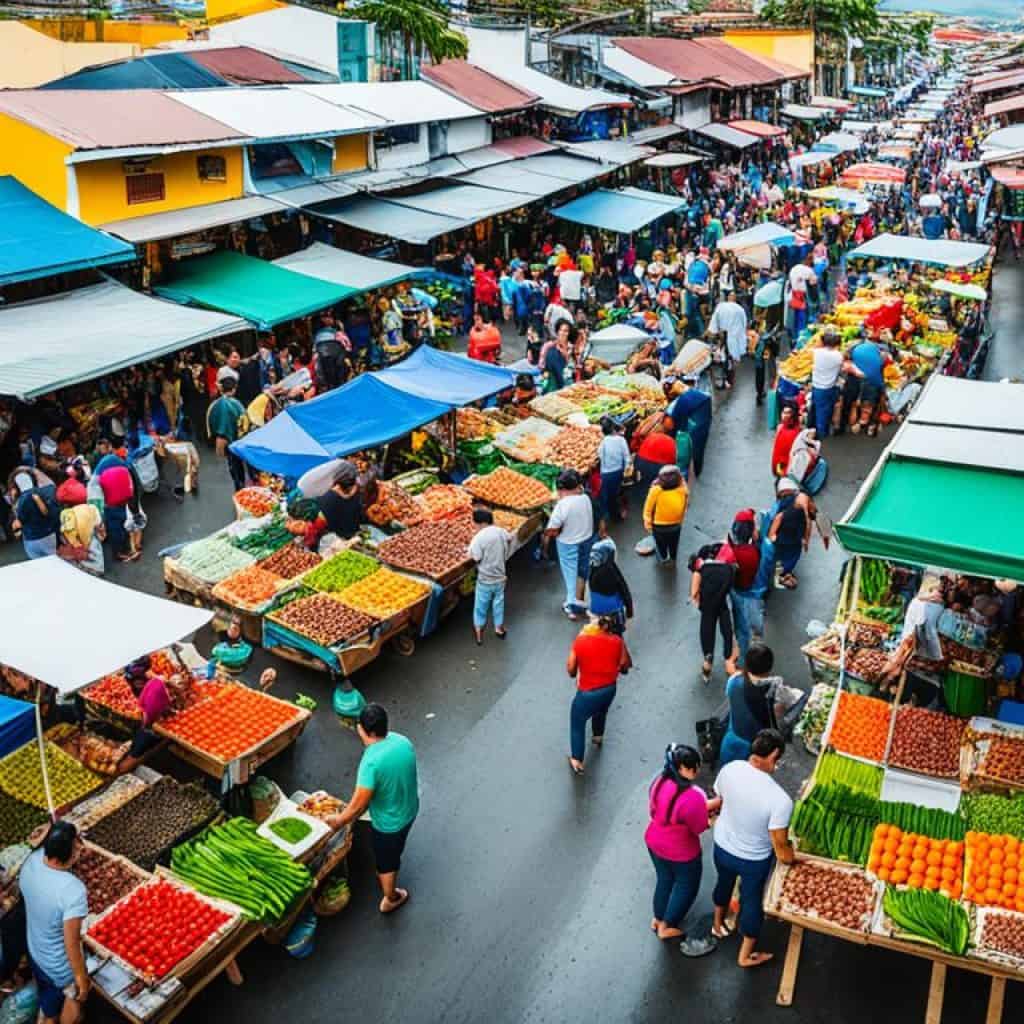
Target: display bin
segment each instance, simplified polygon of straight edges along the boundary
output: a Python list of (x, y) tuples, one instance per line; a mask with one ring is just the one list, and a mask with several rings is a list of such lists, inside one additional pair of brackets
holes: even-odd
[(971, 666), (954, 661), (946, 671), (943, 680), (943, 692), (946, 705), (951, 713), (960, 717), (969, 718), (986, 713), (988, 697), (988, 677), (981, 675)]

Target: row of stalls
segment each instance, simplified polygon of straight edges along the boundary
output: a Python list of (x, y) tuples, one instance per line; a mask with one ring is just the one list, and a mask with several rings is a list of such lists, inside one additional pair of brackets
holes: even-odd
[[(287, 410), (234, 444), (232, 451), (264, 475), (268, 486), (246, 488), (235, 495), (237, 519), (212, 535), (164, 551), (164, 577), (171, 596), (213, 609), (222, 628), (236, 620), (246, 644), (261, 644), (271, 653), (345, 678), (375, 659), (387, 644), (407, 656), (472, 589), (475, 567), (466, 549), (478, 527), (471, 519), (474, 506), (486, 506), (511, 536), (510, 555), (535, 540), (555, 499), (555, 485), (560, 471), (571, 468), (587, 479), (595, 467), (603, 417), (611, 417), (629, 430), (663, 408), (660, 386), (652, 376), (607, 370), (549, 396), (522, 389), (522, 374), (423, 346), (394, 367), (360, 376), (338, 390)], [(365, 523), (352, 538), (320, 537), (313, 525), (320, 511), (316, 497), (331, 487), (342, 457), (358, 468)], [(706, 363), (707, 346), (697, 345)]]
[(849, 555), (836, 617), (828, 630), (803, 648), (816, 683), (798, 730), (818, 761), (800, 792), (790, 829), (801, 859), (776, 867), (765, 896), (766, 912), (792, 925), (778, 999), (785, 1006), (792, 1000), (805, 930), (862, 945), (885, 947), (932, 962), (926, 1020), (940, 1020), (947, 968), (966, 969), (992, 978), (986, 1021), (1001, 1020), (1006, 980), (1024, 979), (1024, 889), (1020, 864), (1024, 849), (1024, 705), (1021, 692), (1021, 582), (1024, 578), (1024, 552), (1011, 527), (1022, 497), (1020, 385), (933, 378), (834, 529)]
[[(208, 622), (211, 613), (105, 583), (52, 556), (0, 569), (0, 614), (8, 625), (0, 642), (0, 667), (5, 695), (0, 705), (0, 913), (4, 918), (5, 955), (18, 959), (19, 868), (43, 836), (49, 820), (68, 820), (78, 828), (84, 846), (72, 869), (87, 887), (88, 911), (83, 930), (87, 969), (99, 998), (134, 1024), (172, 1021), (214, 979), (225, 972), (239, 982), (235, 959), (254, 940), (281, 942), (301, 915), (337, 910), (341, 876), (352, 841), (350, 829), (332, 830), (323, 819), (344, 805), (322, 790), (285, 797), (273, 783), (253, 775), (263, 763), (299, 739), (312, 712), (246, 684), (204, 659), (186, 639)], [(140, 692), (155, 676), (164, 681), (170, 707), (143, 730)]]

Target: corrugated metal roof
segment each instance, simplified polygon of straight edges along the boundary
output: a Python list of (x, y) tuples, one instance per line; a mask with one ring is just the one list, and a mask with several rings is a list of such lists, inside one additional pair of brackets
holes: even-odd
[[(76, 91), (35, 91), (0, 92), (0, 111), (35, 126), (81, 150), (190, 144), (241, 139), (243, 135), (226, 124), (177, 102), (168, 93), (154, 90)], [(214, 90), (210, 95), (228, 90)]]
[(309, 92), (306, 88), (335, 88), (331, 86), (270, 86), (262, 87), (174, 92), (170, 94), (177, 103), (230, 126), (243, 136), (266, 139), (365, 132), (383, 126), (383, 120), (363, 110), (328, 102)]
[(541, 99), (537, 94), (506, 81), (475, 65), (463, 60), (448, 60), (436, 65), (426, 65), (421, 68), (421, 76), (437, 87), (482, 111), (496, 113), (519, 109), (536, 104)]
[(1020, 93), (985, 105), (984, 112), (984, 116), (989, 117), (1022, 109), (1024, 109), (1024, 93)]
[(729, 146), (741, 149), (746, 148), (761, 141), (758, 137), (731, 127), (725, 124), (713, 122), (696, 129), (696, 133)]
[[(524, 158), (542, 154), (555, 152), (558, 147), (544, 140), (530, 136), (519, 136), (496, 141), (486, 148), (492, 149), (515, 158)], [(459, 154), (460, 160), (467, 154)]]
[(69, 89), (88, 90), (201, 88), (224, 86), (228, 83), (225, 79), (193, 61), (190, 56), (177, 53), (162, 53), (99, 66), (88, 67), (42, 86), (46, 90), (65, 90)]
[(603, 46), (600, 55), (603, 65), (628, 80), (644, 88), (658, 88), (678, 82), (677, 77), (672, 73), (634, 55), (625, 49), (615, 46)]
[(247, 46), (236, 46), (219, 49), (189, 51), (188, 56), (197, 63), (232, 83), (240, 85), (301, 83), (307, 80), (302, 75), (287, 66), (280, 60), (268, 54)]
[(440, 235), (457, 230), (465, 225), (459, 218), (412, 209), (390, 200), (373, 197), (366, 197), (324, 206), (315, 211), (317, 215), (372, 234), (399, 239), (415, 244), (426, 244)]
[(256, 196), (252, 196), (162, 213), (146, 215), (100, 225), (103, 230), (135, 244), (181, 236), (215, 227), (227, 225), (285, 210), (287, 206), (273, 199)]
[(339, 107), (360, 110), (395, 125), (418, 124), (483, 116), (480, 110), (454, 97), (427, 82), (419, 81), (397, 82), (319, 84), (300, 85), (293, 88), (320, 100)]
[(361, 292), (383, 287), (422, 273), (414, 267), (385, 260), (368, 257), (322, 243), (316, 242), (307, 248), (273, 261), (275, 265), (313, 277), (343, 285)]
[(997, 78), (980, 83), (976, 81), (972, 83), (972, 90), (976, 93), (987, 93), (1009, 88), (1017, 88), (1024, 85), (1024, 69), (1009, 74), (1001, 75)]
[(768, 138), (778, 137), (786, 134), (786, 128), (752, 119), (738, 119), (728, 122), (730, 127), (759, 137)]
[(652, 147), (632, 144), (632, 140), (614, 140), (608, 139), (566, 144), (563, 148), (569, 153), (599, 161), (623, 166), (646, 158), (656, 152)]
[(628, 141), (634, 144), (641, 144), (645, 145), (681, 135), (683, 131), (682, 127), (672, 124), (653, 126), (631, 132), (628, 137)]

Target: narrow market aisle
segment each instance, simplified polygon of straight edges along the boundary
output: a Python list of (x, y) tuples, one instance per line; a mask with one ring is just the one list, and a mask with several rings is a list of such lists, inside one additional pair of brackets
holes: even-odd
[(1024, 263), (1005, 258), (995, 268), (993, 275), (991, 324), (995, 330), (995, 338), (984, 371), (984, 379), (997, 381), (1004, 378), (1024, 379), (1024, 339), (1021, 332), (1024, 327)]

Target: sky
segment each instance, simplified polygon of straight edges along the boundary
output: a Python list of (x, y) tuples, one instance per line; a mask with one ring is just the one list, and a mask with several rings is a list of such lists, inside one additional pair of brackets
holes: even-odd
[[(888, 10), (911, 11), (930, 11), (948, 15), (967, 14), (963, 0), (883, 0), (882, 8)], [(976, 0), (970, 6), (970, 16), (1001, 20), (1017, 20), (1024, 14), (1024, 4), (1019, 0)]]

